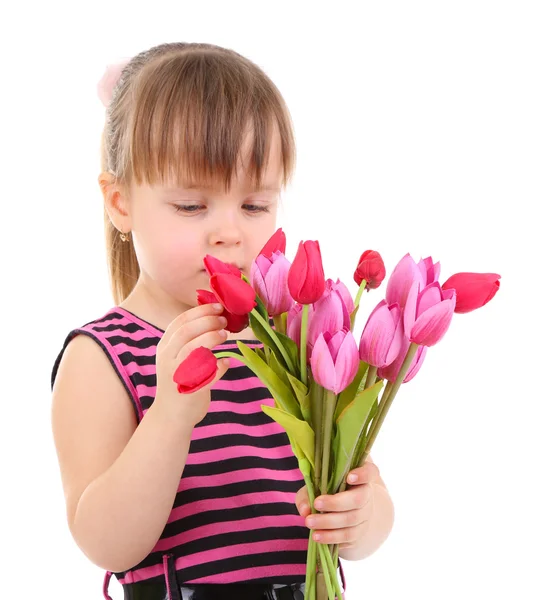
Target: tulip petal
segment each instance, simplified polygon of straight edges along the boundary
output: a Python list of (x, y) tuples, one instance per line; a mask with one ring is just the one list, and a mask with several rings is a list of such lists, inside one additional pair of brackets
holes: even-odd
[(337, 336), (341, 337), (341, 342), (335, 362), (336, 386), (335, 393), (339, 393), (351, 384), (358, 370), (359, 362), (359, 354), (355, 339), (349, 330), (342, 338), (341, 334), (344, 332), (337, 332), (333, 339)]
[(235, 266), (229, 263), (226, 263), (210, 255), (206, 255), (203, 260), (207, 273), (211, 276), (219, 273), (224, 274), (230, 274), (235, 276), (241, 278), (242, 274), (240, 270)]
[(287, 281), (290, 268), (290, 264), (287, 258), (283, 255), (274, 254), (272, 258), (273, 262), (265, 276), (266, 287), (268, 299), (266, 305), (270, 316), (272, 316), (286, 312), (293, 306), (294, 300), (290, 294)]
[(255, 291), (247, 282), (233, 275), (219, 273), (210, 277), (210, 286), (218, 299), (228, 311), (235, 315), (244, 315), (250, 312), (256, 305), (256, 295)]
[(334, 390), (336, 386), (336, 377), (335, 366), (330, 353), (324, 333), (321, 333), (317, 339), (314, 345), (311, 358), (311, 365), (313, 376), (316, 382), (327, 390)]
[(396, 326), (394, 317), (385, 300), (382, 300), (375, 308), (369, 317), (361, 336), (359, 353), (360, 359), (372, 366), (381, 367), (387, 364), (387, 358), (389, 350), (395, 338)]
[(432, 283), (438, 281), (440, 273), (440, 261), (434, 264), (431, 256), (425, 259), (421, 259), (418, 263), (419, 270), (421, 274), (422, 278), (422, 284), (421, 289), (422, 289)]
[(403, 319), (404, 333), (408, 340), (410, 338), (410, 333), (417, 317), (418, 296), (420, 291), (420, 282), (414, 282), (409, 291), (403, 314)]
[(442, 290), (455, 289), (457, 294), (455, 313), (467, 313), (482, 307), (490, 301), (500, 288), (500, 275), (495, 273), (485, 273), (463, 272), (452, 275), (442, 286)]
[(402, 309), (405, 307), (409, 292), (414, 283), (422, 284), (423, 282), (421, 271), (409, 253), (401, 259), (390, 276), (387, 284), (386, 295), (385, 299), (389, 305), (397, 302)]
[(272, 254), (278, 251), (285, 255), (286, 247), (286, 238), (285, 234), (280, 227), (269, 239), (261, 250), (259, 254), (270, 258)]
[(411, 329), (410, 341), (421, 345), (432, 346), (441, 340), (449, 327), (453, 316), (455, 304), (455, 296), (453, 300), (445, 300), (431, 307), (421, 314)]
[(414, 378), (420, 369), (424, 361), (427, 351), (427, 346), (420, 346), (417, 350), (408, 371), (402, 383), (406, 383)]
[(178, 392), (182, 394), (188, 394), (193, 393), (210, 383), (214, 378), (217, 372), (217, 359), (211, 350), (205, 347), (199, 347), (192, 351), (188, 356), (177, 368), (172, 378), (177, 385)]
[(344, 304), (337, 292), (332, 291), (315, 303), (313, 317), (310, 322), (308, 330), (308, 339), (313, 345), (321, 333), (326, 332), (332, 334), (344, 328)]
[(424, 312), (432, 306), (436, 305), (442, 301), (442, 291), (438, 282), (430, 284), (421, 291), (418, 296), (417, 309), (417, 318)]

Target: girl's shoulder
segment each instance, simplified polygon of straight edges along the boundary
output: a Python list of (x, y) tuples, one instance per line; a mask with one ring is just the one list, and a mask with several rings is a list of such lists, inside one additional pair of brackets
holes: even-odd
[(101, 364), (110, 371), (111, 366), (128, 394), (138, 417), (142, 417), (142, 410), (136, 389), (137, 379), (140, 375), (144, 363), (155, 360), (155, 352), (163, 331), (119, 306), (113, 306), (102, 315), (68, 332), (53, 364), (51, 376), (51, 390), (54, 386), (60, 366), (64, 360), (69, 347), (70, 363), (75, 371), (91, 359), (97, 370)]

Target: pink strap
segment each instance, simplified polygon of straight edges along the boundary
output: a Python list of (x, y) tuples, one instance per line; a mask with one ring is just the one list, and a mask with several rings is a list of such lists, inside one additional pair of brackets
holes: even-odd
[(112, 576), (112, 572), (108, 571), (106, 571), (106, 572), (103, 584), (103, 594), (105, 599), (108, 600), (112, 600), (111, 596), (108, 593), (108, 589), (110, 580)]

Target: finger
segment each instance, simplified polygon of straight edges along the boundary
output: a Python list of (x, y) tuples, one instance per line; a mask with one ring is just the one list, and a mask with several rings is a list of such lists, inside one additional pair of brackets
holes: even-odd
[(192, 351), (201, 346), (205, 347), (211, 350), (216, 346), (222, 343), (228, 334), (222, 330), (219, 331), (211, 331), (198, 336), (182, 347), (179, 352), (175, 360), (178, 365), (186, 359)]
[(306, 520), (306, 527), (315, 530), (319, 529), (324, 530), (342, 529), (344, 528), (357, 526), (369, 517), (369, 513), (360, 509), (354, 509), (354, 510), (343, 512), (337, 512), (309, 515)]
[[(184, 325), (174, 333), (165, 349), (167, 356), (171, 357), (173, 360), (177, 358), (183, 348), (195, 340), (207, 333), (214, 333), (221, 332), (226, 325), (226, 319), (222, 316), (205, 316), (189, 322)], [(227, 338), (227, 334), (224, 330), (219, 336), (218, 343), (220, 343)]]
[(305, 517), (311, 512), (309, 502), (309, 498), (306, 485), (304, 486), (297, 492), (295, 500), (298, 512), (300, 516)]
[(170, 339), (179, 328), (192, 321), (205, 316), (218, 315), (223, 312), (223, 306), (220, 304), (205, 304), (190, 309), (182, 313), (171, 322), (160, 340), (160, 344), (163, 348), (169, 343)]
[(358, 541), (366, 532), (369, 522), (366, 520), (358, 525), (350, 527), (326, 530), (324, 529), (315, 530), (312, 532), (313, 538), (317, 543), (328, 544), (348, 544), (355, 545)]
[[(373, 488), (371, 483), (355, 486), (348, 490), (333, 495), (321, 496), (317, 497), (315, 501), (315, 509), (325, 512), (343, 512), (365, 507), (372, 499), (373, 495)], [(318, 507), (318, 501), (322, 501), (322, 508)]]
[(374, 480), (379, 477), (380, 473), (378, 467), (374, 463), (370, 462), (365, 462), (361, 467), (351, 470), (347, 478), (347, 483), (355, 485), (364, 484)]

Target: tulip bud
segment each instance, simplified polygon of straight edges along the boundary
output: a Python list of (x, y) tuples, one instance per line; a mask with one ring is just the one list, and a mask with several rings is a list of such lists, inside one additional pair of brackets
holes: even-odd
[(361, 256), (354, 274), (354, 279), (359, 287), (364, 279), (366, 282), (366, 290), (378, 288), (384, 279), (386, 274), (385, 266), (381, 256), (377, 251), (371, 250), (366, 250)]
[(351, 384), (358, 371), (359, 359), (358, 348), (351, 331), (341, 330), (332, 335), (327, 332), (320, 334), (313, 348), (311, 363), (313, 377), (316, 382), (326, 389), (338, 394)]
[(224, 306), (226, 310), (235, 315), (244, 315), (250, 312), (256, 305), (256, 294), (254, 289), (244, 280), (230, 274), (218, 273), (210, 277), (210, 285), (219, 302)]
[(303, 305), (315, 303), (322, 296), (325, 289), (325, 280), (321, 254), (318, 241), (308, 241), (299, 243), (298, 251), (289, 271), (288, 278), (288, 284), (291, 295), (295, 301)]
[(178, 392), (182, 394), (191, 394), (212, 382), (217, 372), (218, 368), (217, 359), (211, 350), (205, 347), (199, 347), (192, 351), (188, 356), (177, 368), (173, 376), (173, 380), (177, 385)]
[(294, 301), (289, 292), (287, 281), (290, 265), (286, 257), (280, 251), (272, 253), (270, 257), (260, 254), (255, 260), (252, 265), (251, 272), (251, 282), (257, 294), (261, 299), (267, 310), (269, 316), (275, 316), (286, 312), (292, 308)]
[[(249, 314), (239, 315), (235, 315), (231, 313), (224, 308), (224, 309), (220, 316), (227, 318), (227, 325), (223, 328), (232, 333), (237, 333), (242, 331), (249, 325)], [(219, 302), (215, 294), (206, 290), (197, 290), (197, 299), (199, 305), (219, 303)]]
[(411, 288), (407, 300), (404, 312), (404, 333), (410, 341), (419, 345), (432, 346), (439, 342), (449, 328), (456, 304), (456, 295), (454, 289), (442, 290), (438, 282), (432, 283), (419, 292), (420, 285), (417, 281)]
[(280, 227), (268, 240), (265, 245), (262, 249), (259, 254), (268, 257), (266, 258), (271, 258), (272, 254), (276, 252), (281, 252), (281, 254), (285, 254), (286, 244), (286, 237), (284, 233)]
[(242, 274), (240, 270), (234, 265), (229, 263), (225, 263), (214, 257), (210, 255), (206, 255), (203, 261), (206, 269), (209, 276), (212, 276), (216, 274), (230, 274), (235, 276), (241, 278)]
[(372, 312), (367, 321), (361, 336), (359, 354), (361, 360), (375, 367), (384, 367), (392, 363), (397, 357), (401, 347), (403, 334), (401, 321), (402, 312), (397, 302), (389, 306), (383, 299)]
[(442, 290), (455, 289), (456, 293), (456, 300), (455, 313), (466, 313), (477, 309), (483, 306), (489, 302), (499, 290), (500, 284), (499, 280), (501, 276), (493, 273), (485, 273), (463, 272), (452, 275), (442, 286)]

